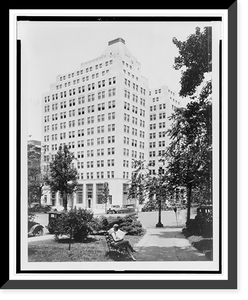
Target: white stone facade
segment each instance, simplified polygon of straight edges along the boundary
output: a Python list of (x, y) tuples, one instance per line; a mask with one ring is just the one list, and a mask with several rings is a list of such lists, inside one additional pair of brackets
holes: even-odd
[[(68, 208), (75, 207), (89, 208), (96, 212), (103, 212), (105, 208), (103, 204), (99, 203), (98, 195), (104, 182), (108, 182), (110, 194), (110, 204), (127, 204), (127, 187), (131, 178), (132, 166), (132, 159), (141, 159), (147, 162), (151, 160), (150, 151), (156, 151), (155, 156), (158, 156), (160, 142), (165, 138), (159, 132), (167, 129), (168, 123), (167, 119), (173, 109), (172, 105), (179, 106), (175, 96), (166, 86), (159, 88), (155, 95), (155, 89), (149, 90), (148, 80), (141, 73), (141, 65), (133, 55), (128, 50), (123, 39), (119, 38), (109, 42), (103, 54), (95, 59), (81, 64), (79, 68), (72, 72), (58, 75), (55, 83), (51, 84), (49, 91), (43, 94), (42, 101), (42, 125), (43, 165), (48, 164), (56, 153), (60, 145), (67, 144), (76, 157), (74, 164), (78, 171), (79, 191), (68, 199)], [(62, 204), (59, 194), (53, 195), (47, 193), (45, 202), (57, 206)], [(150, 148), (150, 142), (156, 142), (155, 150)], [(165, 128), (159, 128), (161, 121), (165, 121)], [(151, 129), (150, 124), (156, 123), (156, 129)], [(151, 114), (156, 114), (156, 120), (151, 119)], [(151, 111), (153, 106), (157, 107), (156, 113)], [(156, 131), (155, 139), (149, 135)], [(161, 112), (158, 108), (161, 103)]]

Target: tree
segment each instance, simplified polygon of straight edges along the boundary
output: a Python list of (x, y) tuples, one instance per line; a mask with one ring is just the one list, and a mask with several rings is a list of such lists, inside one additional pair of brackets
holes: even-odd
[(167, 132), (170, 138), (170, 143), (166, 151), (165, 156), (167, 163), (167, 170), (166, 174), (169, 180), (169, 185), (171, 193), (174, 193), (175, 188), (178, 186), (184, 186), (187, 191), (187, 206), (188, 204), (187, 221), (190, 217), (190, 210), (192, 190), (193, 187), (207, 187), (211, 192), (212, 174), (212, 137), (211, 124), (211, 119), (209, 116), (211, 109), (211, 103), (205, 102), (193, 101), (188, 104), (186, 108), (177, 109), (175, 113), (171, 117), (172, 123), (171, 127)]
[(93, 216), (93, 213), (85, 209), (79, 209), (77, 210), (75, 209), (68, 212), (61, 214), (58, 218), (54, 219), (52, 225), (52, 229), (55, 235), (55, 238), (57, 241), (60, 235), (66, 235), (70, 238), (68, 239), (69, 245), (69, 251), (71, 248), (71, 243), (73, 238), (75, 242), (81, 242), (86, 239), (93, 230), (95, 226), (95, 220)]
[(74, 158), (74, 154), (70, 152), (67, 146), (65, 144), (64, 149), (60, 146), (54, 160), (50, 164), (49, 176), (47, 179), (47, 183), (50, 187), (51, 191), (55, 192), (59, 191), (62, 195), (63, 199), (63, 206), (65, 211), (67, 211), (67, 197), (72, 194), (76, 190), (77, 186), (77, 170), (72, 165)]
[(104, 205), (105, 203), (105, 211), (106, 213), (108, 198), (109, 200), (109, 186), (107, 182), (104, 182), (103, 187), (102, 193), (101, 196), (101, 201)]
[(147, 175), (144, 187), (145, 187), (145, 190), (148, 195), (149, 199), (153, 199), (154, 195), (156, 196), (156, 203), (158, 206), (158, 211), (159, 213), (158, 218), (158, 222), (155, 227), (163, 227), (163, 225), (161, 222), (161, 215), (162, 203), (164, 203), (166, 199), (167, 193), (167, 180), (165, 175), (163, 174), (157, 174), (155, 175)]
[(40, 201), (39, 196), (39, 188), (40, 184), (39, 184), (41, 172), (40, 165), (40, 153), (35, 146), (36, 145), (28, 145), (28, 203), (30, 204), (33, 202)]
[(132, 198), (138, 200), (139, 204), (141, 204), (144, 202), (145, 198), (145, 185), (144, 187), (145, 181), (146, 173), (143, 160), (134, 160), (133, 158), (132, 162), (132, 166), (135, 170), (132, 172), (129, 190), (128, 191), (128, 199)]
[(189, 96), (193, 101), (187, 104), (186, 108), (177, 109), (170, 118), (172, 122), (171, 128), (167, 132), (170, 138), (170, 144), (166, 151), (165, 158), (167, 162), (167, 170), (166, 175), (168, 179), (170, 191), (174, 193), (176, 186), (182, 186), (186, 187), (187, 193), (187, 204), (188, 208), (187, 215), (187, 220), (190, 220), (190, 209), (192, 192), (192, 188), (209, 189), (209, 197), (211, 197), (212, 185), (212, 106), (211, 102), (212, 84), (211, 79), (206, 79), (206, 73), (212, 72), (212, 46), (211, 41), (212, 35), (212, 31), (211, 27), (205, 27), (202, 33), (198, 26), (193, 34), (190, 35), (187, 40), (183, 42), (173, 38), (173, 42), (179, 50), (179, 56), (175, 58), (174, 68), (177, 70), (182, 69), (180, 96), (184, 97)]
[(39, 202), (41, 205), (41, 198), (43, 194), (45, 191), (44, 187), (46, 182), (47, 173), (41, 166), (41, 149), (32, 144), (28, 144), (28, 203), (30, 204), (34, 202)]
[(195, 33), (190, 35), (186, 41), (179, 41), (174, 36), (173, 42), (179, 50), (179, 56), (175, 57), (175, 62), (173, 67), (177, 70), (182, 69), (182, 74), (180, 82), (181, 84), (181, 89), (179, 95), (183, 97), (195, 95), (196, 89), (202, 82), (204, 78), (204, 74), (212, 71), (212, 27), (205, 27), (202, 33), (200, 28), (196, 26)]
[(162, 202), (164, 202), (166, 198), (167, 184), (166, 178), (164, 174), (150, 175), (148, 166), (144, 166), (144, 160), (132, 160), (132, 166), (135, 170), (132, 172), (132, 176), (129, 191), (128, 198), (133, 198), (138, 199), (140, 205), (144, 202), (146, 198), (152, 199), (156, 195), (156, 201), (159, 208), (159, 220), (156, 226), (159, 227), (163, 227), (163, 224), (161, 222), (161, 206)]

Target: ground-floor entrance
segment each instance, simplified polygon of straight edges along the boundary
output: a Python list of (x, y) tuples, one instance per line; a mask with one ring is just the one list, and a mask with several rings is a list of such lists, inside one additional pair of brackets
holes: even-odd
[[(77, 208), (91, 209), (92, 211), (102, 213), (111, 205), (125, 205), (130, 204), (134, 201), (132, 199), (128, 199), (128, 192), (129, 184), (126, 180), (120, 179), (113, 179), (109, 180), (103, 181), (78, 180), (78, 186), (77, 191), (72, 195), (68, 196), (68, 209)], [(58, 193), (52, 193), (46, 197), (46, 203), (55, 206), (61, 206), (61, 199), (59, 191)], [(103, 203), (102, 199), (104, 183), (108, 184), (109, 191), (109, 195), (107, 203)]]

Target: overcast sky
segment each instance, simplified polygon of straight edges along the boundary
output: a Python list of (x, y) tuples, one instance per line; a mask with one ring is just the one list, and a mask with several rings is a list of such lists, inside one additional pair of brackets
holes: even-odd
[(26, 92), (23, 100), (27, 101), (28, 113), (28, 135), (32, 135), (31, 139), (41, 140), (41, 101), (42, 93), (48, 91), (51, 83), (55, 82), (57, 75), (77, 70), (82, 63), (100, 56), (107, 46), (109, 41), (118, 37), (123, 38), (128, 49), (137, 59), (141, 64), (141, 71), (142, 75), (148, 78), (150, 88), (158, 87), (162, 85), (166, 85), (171, 89), (178, 93), (180, 89), (180, 72), (173, 69), (174, 58), (179, 55), (176, 47), (172, 42), (172, 38), (175, 37), (180, 40), (186, 40), (189, 35), (195, 32), (195, 27), (199, 26), (201, 28), (211, 24), (200, 22), (114, 22), (18, 22), (18, 35), (22, 42), (22, 52), (24, 59), (22, 62), (22, 68), (26, 75), (22, 76), (23, 82), (22, 89)]

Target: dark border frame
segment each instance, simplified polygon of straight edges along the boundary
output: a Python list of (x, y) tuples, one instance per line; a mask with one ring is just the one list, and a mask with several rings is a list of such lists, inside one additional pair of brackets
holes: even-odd
[[(232, 201), (237, 199), (237, 0), (228, 8), (228, 94), (228, 128), (233, 128), (228, 133), (228, 223), (228, 280), (200, 280), (196, 282), (195, 280), (159, 280), (155, 281), (145, 280), (116, 280), (114, 289), (123, 289), (123, 287), (130, 289), (203, 289), (209, 288), (214, 289), (233, 289), (237, 288), (237, 201)], [(6, 289), (28, 289), (26, 288), (39, 289), (112, 289), (112, 282), (108, 280), (77, 280), (73, 281), (69, 280), (9, 280), (9, 266), (7, 266), (7, 278), (2, 278), (1, 288)], [(20, 110), (21, 108), (20, 101), (17, 101), (17, 155), (19, 155), (17, 158), (17, 177), (20, 175), (20, 138), (21, 134), (20, 127)], [(20, 58), (21, 52), (17, 50), (17, 77), (20, 76), (21, 68), (21, 63)], [(19, 99), (21, 90), (20, 81), (17, 79), (17, 99)], [(106, 17), (98, 21), (117, 21), (118, 18)], [(20, 186), (19, 177), (17, 180), (17, 194), (20, 194)], [(17, 244), (20, 243), (20, 228), (17, 227), (18, 236), (17, 237)], [(120, 21), (130, 21), (130, 18), (121, 17)], [(22, 17), (17, 20), (31, 20), (31, 18)], [(17, 201), (18, 205), (17, 209), (20, 210), (20, 202)], [(63, 16), (64, 21), (68, 21), (71, 17), (65, 19)], [(19, 42), (16, 46), (20, 48)], [(208, 21), (203, 16), (204, 21)], [(6, 256), (9, 257), (8, 251)], [(60, 17), (59, 21), (63, 21)], [(42, 16), (39, 20), (42, 21)], [(36, 273), (43, 273), (38, 271)]]

